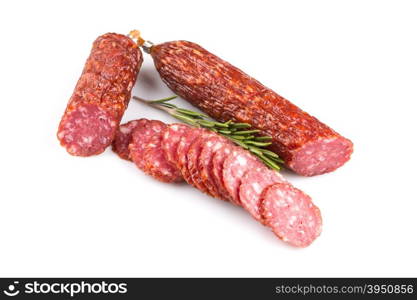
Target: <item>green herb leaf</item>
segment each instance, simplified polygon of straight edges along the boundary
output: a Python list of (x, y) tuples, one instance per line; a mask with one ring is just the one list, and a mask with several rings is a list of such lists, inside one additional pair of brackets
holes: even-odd
[(194, 127), (205, 128), (222, 135), (229, 139), (237, 145), (249, 151), (255, 155), (266, 165), (272, 169), (276, 170), (280, 170), (279, 164), (283, 163), (282, 159), (275, 153), (264, 148), (271, 145), (272, 136), (257, 136), (261, 131), (257, 129), (250, 129), (251, 125), (247, 123), (235, 123), (231, 120), (223, 123), (210, 120), (208, 116), (202, 113), (178, 107), (171, 103), (166, 103), (178, 97), (176, 96), (169, 97), (157, 100), (148, 101), (135, 96), (133, 98), (153, 107), (162, 110), (166, 112), (175, 118)]

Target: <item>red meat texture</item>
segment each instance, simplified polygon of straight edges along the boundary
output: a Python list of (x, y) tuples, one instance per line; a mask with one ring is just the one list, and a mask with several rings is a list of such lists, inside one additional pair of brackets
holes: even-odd
[(322, 223), (320, 211), (313, 203), (310, 197), (290, 184), (277, 172), (268, 168), (254, 155), (240, 147), (236, 146), (228, 139), (216, 133), (206, 129), (193, 128), (183, 124), (173, 124), (167, 125), (159, 121), (141, 119), (128, 122), (120, 126), (113, 144), (113, 149), (121, 158), (132, 160), (140, 170), (160, 181), (171, 183), (185, 181), (210, 196), (230, 202), (237, 206), (243, 207), (253, 218), (269, 228), (282, 240), (296, 247), (305, 247), (309, 245), (320, 235)]
[[(125, 110), (130, 100), (131, 92), (134, 85), (143, 60), (141, 52), (133, 40), (126, 36), (113, 33), (107, 33), (97, 38), (93, 45), (90, 55), (87, 60), (80, 78), (69, 101), (64, 114), (59, 125), (57, 136), (61, 144), (69, 154), (77, 156), (89, 156), (102, 153), (113, 141)], [(122, 158), (128, 159), (125, 151), (120, 151)]]

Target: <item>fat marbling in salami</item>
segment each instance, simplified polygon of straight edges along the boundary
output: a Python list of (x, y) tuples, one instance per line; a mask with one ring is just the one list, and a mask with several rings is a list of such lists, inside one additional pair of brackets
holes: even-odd
[[(321, 231), (321, 217), (319, 209), (312, 203), (311, 198), (291, 185), (278, 173), (268, 168), (255, 156), (248, 151), (236, 146), (223, 136), (206, 129), (194, 128), (179, 124), (172, 124), (168, 126), (160, 121), (138, 120), (120, 126), (126, 128), (135, 127), (131, 130), (126, 130), (127, 135), (131, 134), (130, 143), (128, 148), (130, 152), (129, 156), (141, 170), (159, 180), (166, 182), (179, 182), (184, 178), (187, 182), (203, 192), (223, 200), (229, 201), (247, 210), (257, 221), (270, 228), (279, 238), (292, 245), (299, 247), (307, 246), (318, 237)], [(129, 138), (125, 136), (122, 140), (126, 142)]]

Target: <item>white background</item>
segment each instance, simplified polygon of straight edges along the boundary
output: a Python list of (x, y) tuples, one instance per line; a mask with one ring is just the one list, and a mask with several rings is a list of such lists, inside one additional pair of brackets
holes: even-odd
[[(0, 61), (1, 91), (0, 276), (417, 276), (416, 130), (417, 72), (417, 9), (415, 1), (174, 1), (129, 1), (2, 1), (0, 5), (1, 50)], [(162, 184), (145, 175), (131, 163), (121, 160), (108, 149), (103, 155), (87, 158), (71, 157), (59, 144), (56, 138), (57, 126), (95, 38), (106, 32), (128, 33), (132, 29), (141, 29), (143, 37), (157, 43), (178, 39), (194, 41), (244, 70), (352, 140), (356, 147), (351, 161), (335, 172), (306, 179), (289, 172), (283, 173), (296, 186), (308, 193), (321, 209), (324, 222), (323, 233), (309, 248), (298, 249), (287, 246), (238, 207), (213, 199), (186, 185)], [(134, 94), (151, 99), (172, 95), (159, 78), (146, 54)], [(174, 122), (170, 117), (132, 101), (124, 117), (124, 121), (144, 117)], [(181, 98), (177, 103), (187, 106)]]

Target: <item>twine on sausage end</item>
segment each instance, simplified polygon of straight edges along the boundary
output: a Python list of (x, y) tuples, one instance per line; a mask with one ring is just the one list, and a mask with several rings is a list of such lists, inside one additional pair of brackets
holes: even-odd
[(137, 45), (140, 47), (145, 43), (145, 40), (141, 38), (140, 31), (136, 30), (131, 30), (128, 35), (129, 35), (129, 37), (135, 40), (136, 40)]
[(135, 40), (136, 40), (137, 45), (143, 49), (143, 51), (149, 54), (153, 45), (155, 45), (151, 42), (150, 41), (146, 41), (141, 37), (140, 32), (141, 31), (136, 30), (132, 30), (129, 34), (129, 37)]

